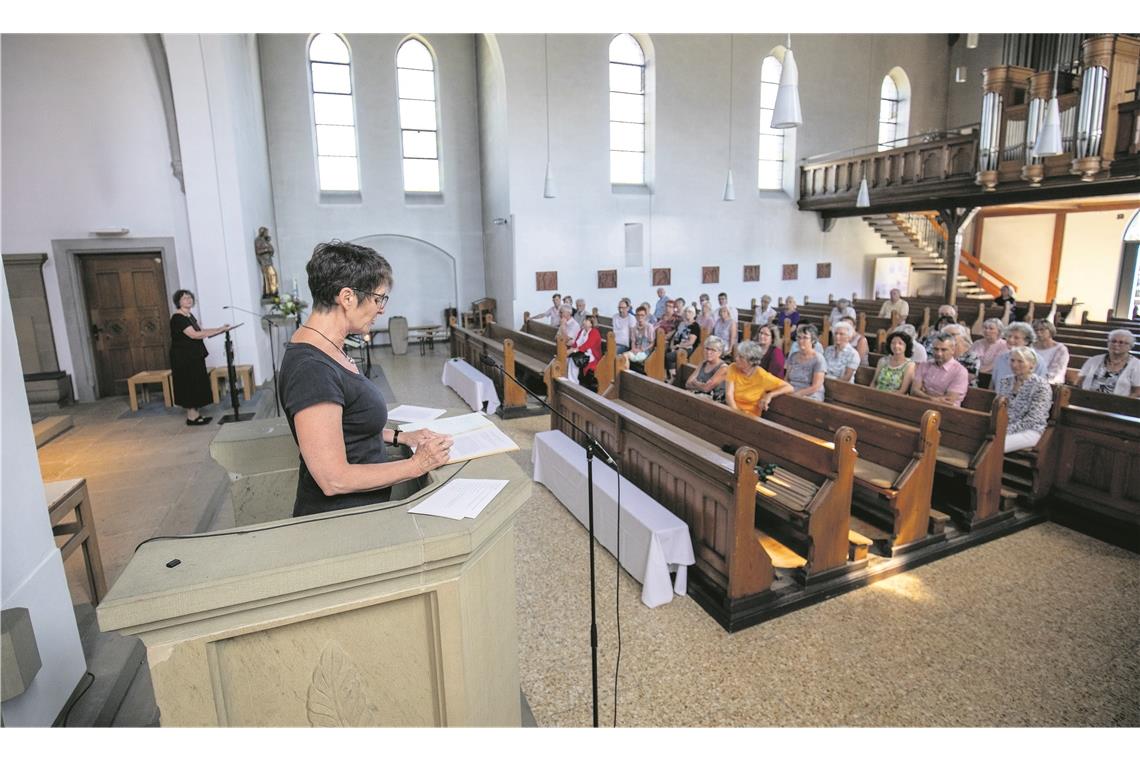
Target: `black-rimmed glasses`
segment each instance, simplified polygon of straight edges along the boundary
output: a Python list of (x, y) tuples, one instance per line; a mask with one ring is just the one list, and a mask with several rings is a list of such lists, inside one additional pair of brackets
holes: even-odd
[(374, 292), (352, 288), (356, 293), (368, 295), (372, 297), (373, 301), (377, 308), (383, 308), (387, 303), (390, 296), (387, 294), (379, 294)]

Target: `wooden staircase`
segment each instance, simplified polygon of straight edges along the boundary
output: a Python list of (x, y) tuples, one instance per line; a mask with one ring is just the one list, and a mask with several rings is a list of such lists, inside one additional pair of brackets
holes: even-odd
[[(917, 271), (930, 271), (944, 274), (947, 262), (943, 256), (944, 241), (938, 234), (937, 228), (925, 214), (905, 213), (900, 214), (890, 213), (862, 217), (891, 247), (898, 255), (911, 257), (913, 269)], [(992, 298), (983, 286), (960, 272), (957, 276), (959, 294), (971, 298)]]

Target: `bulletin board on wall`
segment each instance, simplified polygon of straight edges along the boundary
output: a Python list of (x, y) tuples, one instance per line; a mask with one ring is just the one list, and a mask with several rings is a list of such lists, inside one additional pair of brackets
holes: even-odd
[(911, 257), (905, 256), (882, 256), (874, 259), (874, 274), (872, 290), (872, 298), (888, 298), (891, 290), (897, 288), (905, 297), (910, 294)]

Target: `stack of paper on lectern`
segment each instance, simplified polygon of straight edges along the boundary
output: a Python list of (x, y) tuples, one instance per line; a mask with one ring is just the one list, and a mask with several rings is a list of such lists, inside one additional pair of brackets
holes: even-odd
[(520, 449), (517, 445), (496, 426), (494, 422), (481, 413), (474, 413), (399, 426), (402, 433), (426, 428), (435, 432), (452, 436), (453, 441), (448, 464)]
[(412, 514), (421, 514), (445, 517), (452, 519), (475, 518), (507, 484), (509, 480), (479, 479), (466, 479), (456, 478), (443, 486), (408, 511)]
[(438, 409), (404, 404), (389, 410), (388, 417), (390, 420), (413, 423), (436, 419), (445, 413), (446, 409)]

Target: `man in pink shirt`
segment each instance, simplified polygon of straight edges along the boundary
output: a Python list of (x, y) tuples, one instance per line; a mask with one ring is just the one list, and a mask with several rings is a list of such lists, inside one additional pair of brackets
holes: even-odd
[(955, 406), (960, 406), (969, 386), (969, 377), (967, 369), (953, 357), (954, 336), (940, 332), (935, 336), (931, 351), (931, 361), (917, 365), (910, 393), (915, 397)]

